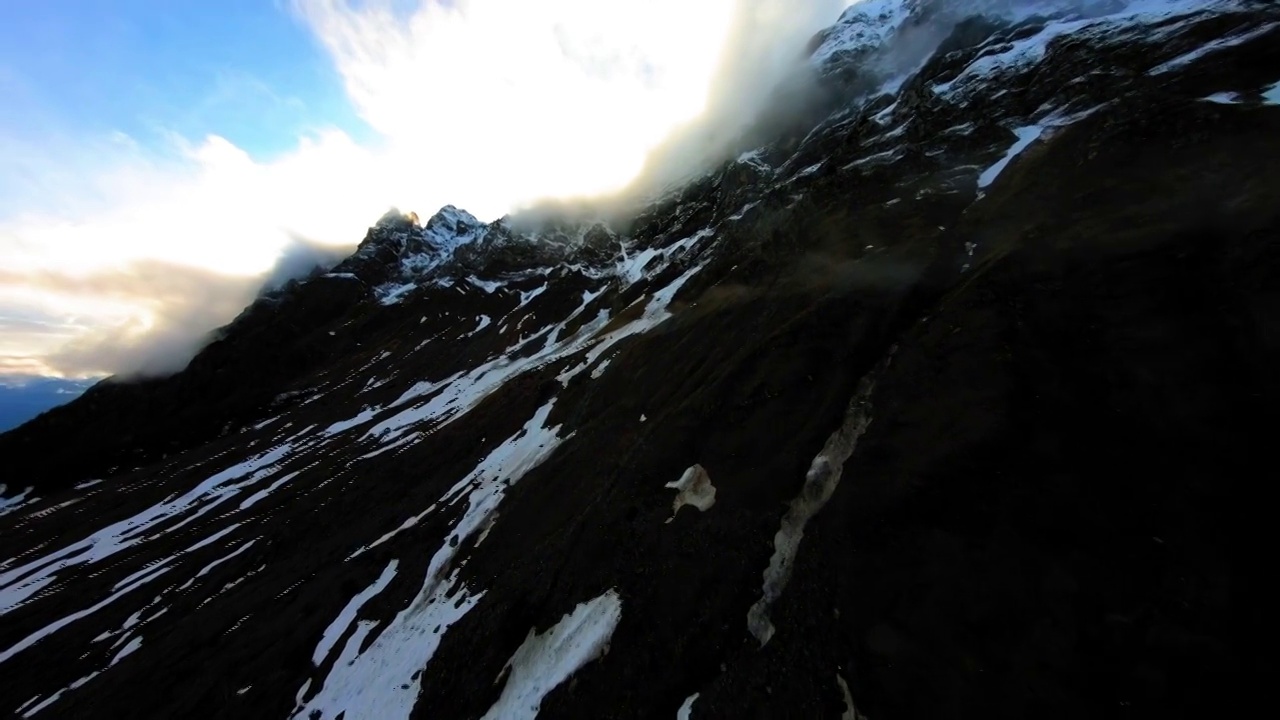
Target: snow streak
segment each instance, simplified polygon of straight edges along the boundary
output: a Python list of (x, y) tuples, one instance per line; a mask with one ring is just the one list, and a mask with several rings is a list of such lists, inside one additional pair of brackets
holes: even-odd
[(546, 695), (586, 664), (607, 653), (610, 639), (621, 618), (622, 602), (616, 591), (610, 590), (601, 596), (579, 605), (544, 634), (540, 635), (533, 629), (503, 669), (509, 672), (501, 697), (484, 716), (482, 720), (532, 720), (537, 714)]
[(822, 449), (812, 462), (800, 494), (794, 498), (782, 519), (781, 526), (774, 539), (774, 552), (763, 575), (762, 597), (750, 609), (747, 616), (748, 629), (763, 647), (776, 631), (768, 615), (773, 604), (781, 595), (790, 578), (807, 522), (820, 511), (833, 494), (841, 479), (844, 464), (851, 456), (859, 440), (871, 422), (871, 398), (877, 373), (872, 373), (863, 379), (849, 405), (842, 424), (828, 439)]

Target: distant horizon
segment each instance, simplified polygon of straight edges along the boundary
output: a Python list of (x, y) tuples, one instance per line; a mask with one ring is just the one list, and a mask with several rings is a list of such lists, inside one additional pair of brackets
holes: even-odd
[(0, 433), (16, 428), (44, 412), (72, 401), (102, 379), (70, 379), (28, 376), (7, 376), (0, 376)]

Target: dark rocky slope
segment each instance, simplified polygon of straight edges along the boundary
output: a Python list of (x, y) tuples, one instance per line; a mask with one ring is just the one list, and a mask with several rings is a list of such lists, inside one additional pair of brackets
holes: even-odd
[[(1268, 588), (1269, 437), (1280, 392), (1280, 106), (1280, 12), (1266, 3), (1180, 2), (1167, 14), (964, 21), (918, 69), (838, 110), (811, 131), (781, 138), (649, 205), (624, 232), (572, 222), (531, 233), (447, 209), (423, 226), (389, 215), (344, 266), (252, 308), (181, 375), (152, 385), (101, 389), (7, 437), (0, 451), (39, 490), (0, 518), (0, 706), (18, 715), (200, 717), (521, 717), (672, 717), (694, 694), (691, 717), (851, 717), (846, 692), (866, 717), (1181, 717), (1232, 714), (1248, 706), (1274, 672), (1275, 596)], [(713, 506), (673, 508), (677, 480), (698, 464), (716, 488)]]

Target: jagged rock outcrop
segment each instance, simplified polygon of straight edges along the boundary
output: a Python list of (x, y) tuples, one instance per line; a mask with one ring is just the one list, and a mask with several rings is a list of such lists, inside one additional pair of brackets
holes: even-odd
[[(1269, 573), (1269, 435), (1280, 394), (1280, 10), (1258, 1), (1172, 0), (956, 19), (906, 73), (865, 85), (808, 131), (767, 143), (647, 205), (623, 224), (482, 222), (449, 207), (426, 222), (391, 213), (340, 268), (252, 307), (183, 373), (161, 383), (100, 389), (0, 440), (0, 452), (33, 491), (0, 511), (1, 708), (19, 716), (278, 717), (485, 717), (521, 709), (548, 717), (776, 717), (1171, 717), (1243, 715), (1261, 698), (1277, 627)], [(695, 467), (714, 480), (714, 504), (672, 516), (673, 492)], [(860, 61), (865, 71), (901, 40), (894, 25)], [(233, 411), (215, 401), (242, 385), (253, 394)], [(167, 446), (177, 423), (207, 428)], [(861, 42), (837, 26), (818, 42)]]

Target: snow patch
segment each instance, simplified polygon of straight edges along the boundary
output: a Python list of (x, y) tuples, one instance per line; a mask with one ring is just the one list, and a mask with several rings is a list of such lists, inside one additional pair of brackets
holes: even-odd
[(894, 147), (894, 148), (859, 159), (842, 166), (841, 170), (848, 170), (859, 167), (868, 166), (880, 166), (890, 164), (900, 159), (905, 153), (904, 147)]
[(487, 315), (481, 315), (477, 327), (473, 330), (465, 335), (461, 336), (464, 338), (469, 338), (474, 336), (479, 333), (492, 324), (492, 319)]
[[(593, 338), (587, 342), (593, 345), (582, 361), (569, 367), (557, 377), (563, 386), (584, 369), (593, 365), (605, 353), (622, 340), (628, 337), (645, 333), (660, 325), (673, 315), (668, 308), (676, 293), (691, 279), (705, 267), (705, 263), (694, 266), (661, 290), (654, 293), (647, 299), (644, 310), (639, 318), (599, 338)], [(581, 348), (573, 347), (563, 354), (567, 355)]]
[(395, 529), (386, 533), (373, 542), (360, 548), (347, 558), (348, 561), (358, 557), (369, 550), (383, 544), (402, 532), (416, 526), (422, 519), (437, 510), (438, 504), (433, 504), (424, 511), (407, 519), (399, 526)]
[(986, 170), (978, 177), (978, 188), (986, 188), (991, 185), (1010, 163), (1014, 159), (1033, 143), (1042, 136), (1046, 128), (1042, 124), (1016, 128), (1013, 131), (1017, 137), (1017, 141), (1000, 160)]
[(304, 700), (310, 686), (310, 679), (299, 692), (299, 704), (292, 717), (335, 718), (341, 714), (354, 718), (409, 718), (420, 691), (420, 672), (430, 661), (447, 629), (468, 613), (484, 594), (473, 595), (464, 587), (458, 587), (458, 578), (455, 572), (446, 578), (430, 572), (422, 589), (405, 610), (399, 613), (363, 653), (360, 649), (378, 624), (373, 621), (361, 620), (336, 659), (319, 692), (309, 700)]
[(1280, 23), (1269, 23), (1246, 33), (1218, 39), (1203, 45), (1198, 48), (1159, 65), (1149, 71), (1149, 75), (1158, 75), (1182, 69), (1204, 57), (1220, 50), (1244, 44), (1266, 34), (1276, 28), (1280, 27)]
[(774, 539), (774, 552), (763, 575), (762, 597), (750, 609), (747, 616), (748, 629), (762, 646), (768, 643), (776, 630), (768, 617), (771, 606), (781, 595), (789, 580), (807, 522), (820, 511), (833, 494), (840, 481), (844, 464), (851, 456), (859, 440), (871, 422), (871, 398), (877, 373), (873, 372), (862, 380), (848, 407), (842, 424), (828, 439), (822, 449), (812, 462), (799, 495), (794, 498), (782, 519), (780, 528)]
[[(1143, 26), (1159, 26), (1160, 31), (1166, 32), (1177, 26), (1171, 19), (1205, 12), (1233, 8), (1233, 0), (1131, 0), (1115, 4), (1114, 11), (1082, 19), (1077, 14), (1047, 22), (1036, 34), (999, 45), (1000, 51), (984, 54), (974, 60), (953, 80), (934, 86), (933, 91), (940, 96), (951, 96), (962, 90), (982, 84), (1010, 70), (1027, 67), (1044, 59), (1051, 41), (1063, 36), (1117, 32)], [(1198, 56), (1252, 38), (1238, 37), (1223, 41), (1219, 41), (1166, 64), (1170, 70), (1192, 61)], [(1052, 12), (1067, 10), (1066, 3), (1048, 3), (1039, 10)], [(1026, 19), (1032, 12), (1014, 12), (1013, 20)], [(1035, 11), (1035, 3), (1021, 3), (1025, 10)], [(1152, 73), (1167, 71), (1156, 68)]]
[(521, 291), (520, 299), (518, 307), (522, 307), (530, 302), (530, 301), (544, 293), (548, 288), (550, 284), (544, 284), (530, 291)]
[(841, 716), (841, 720), (865, 720), (864, 716), (858, 712), (854, 703), (850, 689), (843, 676), (838, 673), (836, 675), (837, 683), (840, 689), (845, 702), (845, 710)]
[(754, 201), (745, 205), (734, 214), (726, 218), (726, 222), (735, 222), (744, 218), (749, 211), (759, 205), (759, 201)]
[(1242, 104), (1238, 94), (1233, 92), (1219, 92), (1200, 99), (1200, 100), (1218, 104), (1231, 105)]
[(504, 287), (505, 283), (501, 281), (486, 281), (473, 276), (467, 278), (467, 282), (489, 295)]
[(485, 715), (483, 720), (531, 720), (535, 718), (546, 695), (585, 665), (607, 653), (610, 639), (621, 618), (622, 602), (618, 594), (611, 590), (599, 597), (580, 604), (543, 635), (539, 635), (534, 628), (503, 669), (509, 674), (501, 696)]
[[(85, 497), (77, 497), (54, 505), (48, 506), (37, 511), (32, 512), (23, 519), (27, 522), (47, 517), (60, 510), (77, 504), (82, 501)], [(34, 498), (27, 504), (33, 504), (41, 499), (39, 498)]]
[[(277, 463), (289, 455), (294, 447), (287, 443), (212, 475), (187, 492), (152, 506), (131, 517), (108, 526), (86, 538), (0, 575), (0, 616), (27, 603), (35, 593), (54, 582), (61, 572), (79, 565), (96, 564), (144, 541), (149, 541), (171, 533), (189, 524), (236, 495), (245, 487), (273, 475), (278, 469)], [(160, 530), (160, 524), (193, 510), (185, 519)]]
[(64, 689), (58, 691), (42, 702), (21, 714), (23, 718), (27, 718), (31, 717), (50, 706), (59, 700), (66, 692), (73, 691), (82, 687), (102, 673), (94, 672), (77, 680)]
[(693, 706), (696, 701), (700, 696), (700, 693), (695, 693), (685, 700), (678, 710), (677, 715), (677, 720), (690, 720)]
[(336, 643), (351, 625), (360, 609), (372, 598), (382, 592), (396, 575), (398, 560), (392, 560), (374, 583), (351, 599), (335, 619), (325, 630), (313, 653), (312, 663), (318, 668), (329, 655)]
[(613, 358), (606, 358), (603, 362), (599, 363), (592, 371), (590, 375), (592, 379), (598, 379), (602, 377), (612, 359)]
[(89, 615), (112, 603), (132, 591), (164, 574), (169, 569), (163, 568), (158, 572), (140, 580), (114, 593), (103, 600), (84, 610), (73, 613), (58, 620), (28, 636), (0, 654), (0, 663), (5, 662), (43, 639), (72, 623)]
[(335, 435), (372, 420), (384, 409), (381, 407), (364, 408), (359, 414), (352, 418), (334, 423), (322, 432), (321, 434), (327, 437)]
[(218, 566), (230, 560), (246, 551), (257, 542), (257, 538), (250, 540), (231, 552), (211, 562), (204, 567), (182, 585), (178, 587), (179, 591), (185, 590), (191, 587), (197, 579), (208, 574)]
[(706, 470), (700, 464), (696, 464), (686, 470), (677, 481), (668, 484), (664, 487), (677, 490), (677, 494), (673, 502), (673, 515), (666, 523), (672, 522), (681, 508), (687, 505), (694, 507), (702, 512), (706, 512), (714, 505), (716, 498), (716, 490)]
[(415, 289), (419, 286), (415, 283), (410, 282), (408, 283), (391, 283), (378, 287), (375, 292), (378, 302), (384, 306), (389, 306), (397, 304), (410, 294)]
[(630, 255), (624, 249), (622, 257), (617, 266), (617, 274), (629, 284), (633, 284), (643, 278), (645, 267), (652, 261), (663, 254), (663, 250), (659, 248), (647, 248)]
[(872, 117), (872, 120), (878, 125), (883, 127), (888, 125), (899, 105), (899, 101), (895, 101)]
[(110, 662), (108, 667), (114, 666), (129, 655), (137, 651), (142, 645), (142, 638), (138, 636), (134, 636), (114, 657)]
[(793, 176), (792, 180), (800, 179), (817, 173), (822, 168), (826, 161), (820, 161), (802, 169)]
[(1263, 92), (1263, 98), (1265, 103), (1271, 105), (1280, 105), (1280, 82), (1279, 81)]
[[(583, 304), (559, 323), (545, 328), (519, 343), (507, 352), (466, 372), (438, 382), (419, 383), (394, 403), (394, 407), (415, 398), (426, 396), (427, 400), (380, 422), (365, 433), (363, 439), (386, 443), (397, 440), (412, 426), (429, 422), (438, 430), (464, 415), (508, 381), (531, 369), (564, 359), (589, 348), (585, 358), (564, 371), (558, 378), (564, 384), (584, 369), (591, 367), (615, 344), (624, 338), (651, 330), (671, 316), (666, 309), (676, 292), (704, 266), (697, 265), (649, 297), (642, 317), (602, 337), (596, 335), (610, 320), (604, 311), (597, 319), (580, 327), (573, 336), (563, 340), (558, 339), (565, 329), (604, 289), (593, 294), (584, 292)], [(617, 271), (621, 280), (628, 283), (638, 280), (643, 276), (642, 270), (653, 258), (662, 257), (668, 263), (681, 251), (687, 252), (699, 241), (714, 234), (709, 228), (676, 242), (664, 250), (647, 250), (624, 259)], [(521, 350), (538, 341), (545, 343), (541, 350), (525, 357), (517, 357)]]
[(380, 634), (362, 651), (368, 637), (379, 624), (372, 621), (360, 620), (314, 697), (307, 700), (311, 680), (298, 692), (298, 705), (292, 717), (334, 718), (345, 713), (345, 717), (409, 718), (420, 693), (420, 677), (436, 651), (445, 632), (472, 609), (483, 598), (485, 592), (474, 593), (459, 583), (457, 556), (466, 541), (489, 525), (508, 488), (547, 459), (565, 438), (558, 437), (559, 426), (547, 427), (545, 423), (554, 405), (554, 400), (539, 409), (520, 431), (502, 443), (442, 497), (440, 503), (450, 503), (466, 497), (469, 506), (431, 560), (419, 594), (394, 619), (382, 626)]
[(283, 485), (299, 475), (299, 472), (294, 472), (280, 478), (272, 483), (271, 485), (247, 498), (240, 504), (239, 509), (244, 510), (249, 508), (269, 495)]
[(984, 79), (988, 79), (1011, 68), (1023, 67), (1039, 62), (1045, 56), (1049, 42), (1060, 36), (1071, 34), (1091, 24), (1091, 21), (1051, 22), (1034, 35), (1008, 44), (1007, 48), (1002, 52), (983, 55), (975, 60), (953, 79), (933, 87), (933, 92), (940, 96), (950, 96), (957, 90)]
[(420, 439), (424, 434), (415, 432), (404, 436), (399, 439), (380, 448), (360, 456), (357, 460), (367, 460), (378, 456), (388, 452), (392, 452), (412, 444)]
[[(25, 502), (27, 497), (32, 491), (34, 487), (27, 487), (24, 491), (17, 495), (8, 498), (0, 497), (0, 517), (20, 508)], [(0, 486), (0, 493), (3, 493), (8, 488), (4, 486)], [(33, 498), (32, 502), (36, 501)]]
[(1001, 159), (981, 174), (978, 180), (978, 188), (984, 189), (992, 184), (1011, 162), (1037, 140), (1044, 136), (1046, 132), (1065, 127), (1088, 117), (1104, 106), (1097, 106), (1072, 115), (1063, 115), (1058, 111), (1052, 111), (1038, 124), (1012, 129), (1018, 139)]

